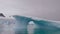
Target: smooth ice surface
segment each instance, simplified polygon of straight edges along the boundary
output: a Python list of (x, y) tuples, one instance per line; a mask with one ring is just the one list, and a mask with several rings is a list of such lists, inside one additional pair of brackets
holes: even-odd
[[(25, 17), (25, 16), (17, 16), (18, 15), (14, 16), (18, 22), (18, 25), (19, 23), (23, 25), (21, 27), (25, 27), (22, 29), (22, 31), (20, 29), (19, 30), (17, 29), (17, 31), (15, 31), (16, 34), (20, 34), (21, 32), (22, 34), (29, 34), (31, 32), (31, 30), (27, 31), (27, 29), (30, 29), (31, 28), (31, 29), (33, 29), (34, 31), (33, 31), (34, 32), (33, 34), (60, 34), (60, 21), (52, 21), (52, 20), (47, 20), (47, 19), (40, 19), (40, 18), (39, 19), (38, 18), (36, 19), (35, 17), (32, 17), (30, 18), (30, 17)], [(38, 27), (32, 28), (33, 26), (32, 25), (28, 25), (30, 21), (33, 21), (34, 23)], [(27, 26), (31, 26), (30, 28), (27, 28)], [(31, 24), (31, 23), (30, 23)], [(26, 28), (26, 29), (25, 28)], [(20, 31), (19, 30), (20, 30)], [(29, 31), (30, 31), (30, 32)], [(29, 32), (29, 33), (28, 32)]]

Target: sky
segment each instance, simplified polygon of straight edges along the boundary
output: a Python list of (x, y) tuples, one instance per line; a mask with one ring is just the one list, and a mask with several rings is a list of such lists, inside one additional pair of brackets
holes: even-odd
[(60, 0), (0, 0), (0, 13), (4, 13), (6, 16), (17, 15), (21, 15), (30, 16), (42, 18), (52, 20), (60, 21)]

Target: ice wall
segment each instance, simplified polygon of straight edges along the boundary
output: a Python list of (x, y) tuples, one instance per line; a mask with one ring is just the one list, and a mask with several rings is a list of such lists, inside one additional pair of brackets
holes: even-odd
[(15, 15), (12, 17), (0, 17), (0, 34), (60, 34), (60, 21), (55, 21), (42, 19), (33, 17), (29, 17), (23, 16)]
[[(52, 20), (40, 19), (40, 18), (36, 19), (35, 17), (18, 16), (18, 15), (13, 16), (16, 18), (16, 19), (18, 21), (17, 24), (18, 26), (17, 26), (17, 29), (16, 29), (15, 34), (28, 34), (28, 30), (27, 30), (28, 28), (27, 27), (30, 21), (33, 21), (37, 27), (36, 28), (34, 28), (34, 34), (60, 34), (60, 21), (52, 21)], [(31, 32), (31, 29), (29, 33), (33, 33)], [(30, 27), (29, 28), (32, 28), (33, 26)], [(22, 28), (21, 30), (20, 28)], [(20, 26), (21, 23), (21, 26)], [(18, 24), (19, 24), (19, 25)]]

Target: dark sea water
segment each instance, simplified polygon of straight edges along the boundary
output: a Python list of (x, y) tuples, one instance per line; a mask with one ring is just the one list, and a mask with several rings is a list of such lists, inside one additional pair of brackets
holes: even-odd
[[(16, 23), (15, 34), (60, 34), (60, 23), (57, 22), (49, 21), (48, 20), (44, 20), (43, 19), (42, 20), (40, 19), (40, 20), (37, 20), (37, 19), (32, 19), (33, 18), (25, 17), (25, 16), (18, 16), (18, 15), (13, 16), (16, 19), (17, 23)], [(29, 23), (30, 21), (33, 21), (34, 23), (33, 25), (29, 25)], [(33, 25), (37, 26), (35, 28), (33, 28), (34, 26)], [(31, 30), (28, 29), (31, 28)], [(28, 27), (30, 27), (28, 28)], [(29, 25), (29, 26), (28, 25)], [(28, 27), (27, 26), (28, 26)], [(29, 31), (28, 30), (29, 30)]]

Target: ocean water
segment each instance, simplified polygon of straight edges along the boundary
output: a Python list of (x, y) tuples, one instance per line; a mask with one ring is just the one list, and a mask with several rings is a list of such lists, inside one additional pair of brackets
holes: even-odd
[(28, 17), (24, 16), (14, 15), (14, 17), (13, 15), (14, 19), (0, 19), (0, 34), (60, 34), (60, 21), (54, 21), (50, 20), (52, 21), (43, 19), (37, 19), (33, 17), (33, 18)]

